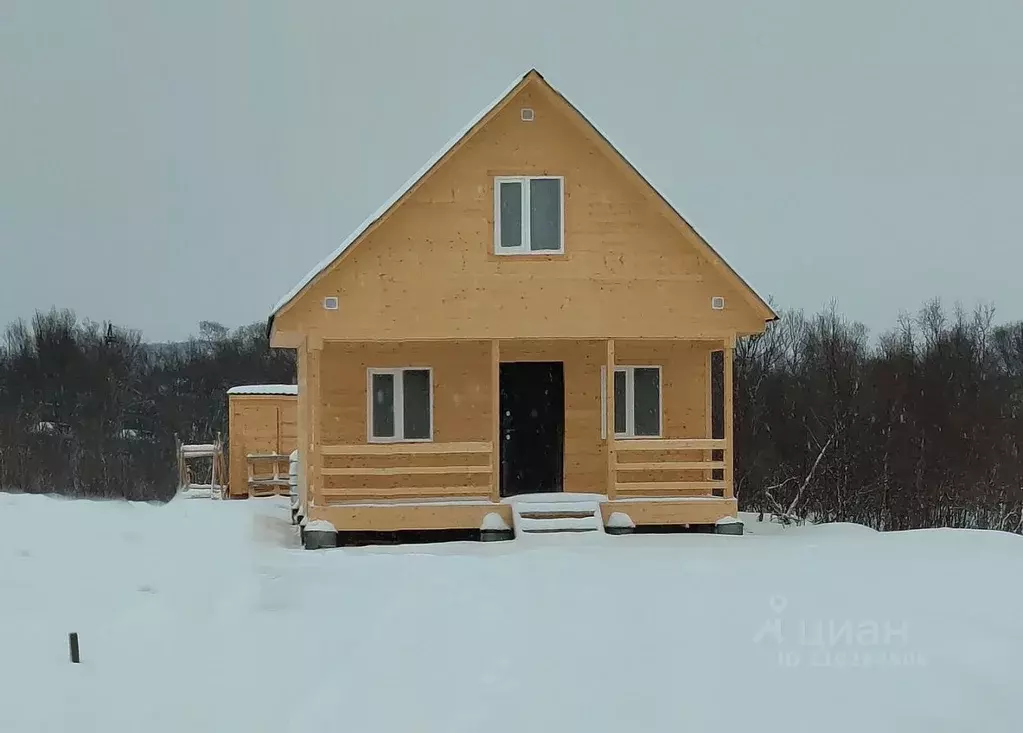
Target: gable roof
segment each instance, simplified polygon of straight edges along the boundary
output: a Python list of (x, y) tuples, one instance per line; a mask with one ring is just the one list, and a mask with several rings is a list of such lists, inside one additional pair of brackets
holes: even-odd
[(325, 272), (407, 196), (451, 153), (480, 129), (486, 118), (499, 111), (531, 78), (535, 78), (578, 116), (657, 197), (679, 223), (694, 235), (699, 245), (714, 263), (719, 265), (736, 281), (740, 291), (748, 295), (755, 306), (764, 312), (766, 321), (776, 320), (778, 316), (770, 306), (709, 244), (685, 219), (678, 210), (591, 120), (580, 110), (546, 81), (536, 69), (532, 69), (519, 77), (500, 95), (477, 114), (436, 153), (397, 191), (376, 211), (364, 221), (330, 254), (315, 267), (278, 301), (268, 318), (267, 333), (272, 331), (274, 318)]

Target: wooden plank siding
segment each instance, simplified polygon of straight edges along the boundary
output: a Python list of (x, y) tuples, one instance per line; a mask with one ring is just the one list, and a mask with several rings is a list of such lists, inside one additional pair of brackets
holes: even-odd
[(717, 497), (709, 498), (703, 497), (687, 502), (671, 498), (660, 501), (647, 497), (636, 499), (626, 499), (601, 504), (601, 513), (606, 524), (612, 513), (618, 511), (626, 513), (638, 526), (647, 525), (701, 525), (712, 524), (725, 516), (737, 516), (737, 505), (735, 499)]
[(726, 482), (709, 480), (706, 477), (708, 470), (725, 468), (725, 461), (709, 461), (706, 457), (708, 452), (716, 449), (725, 450), (726, 440), (694, 439), (623, 440), (616, 441), (616, 460), (614, 465), (615, 493), (618, 498), (725, 495)]
[(325, 485), (323, 495), (328, 503), (360, 501), (437, 498), (466, 498), (489, 499), (493, 470), (491, 459), (492, 442), (432, 443), (394, 443), (359, 445), (323, 446), (321, 453), (326, 467), (322, 469)]
[[(320, 420), (316, 430), (320, 440), (322, 490), (330, 501), (415, 496), (414, 487), (424, 488), (423, 496), (436, 496), (445, 486), (452, 496), (481, 496), (494, 498), (494, 454), (479, 455), (481, 446), (494, 444), (496, 419), (494, 343), (488, 341), (412, 342), (404, 344), (327, 342), (322, 346)], [(520, 341), (501, 341), (497, 346), (501, 362), (552, 361), (563, 362), (565, 387), (564, 488), (568, 492), (604, 493), (615, 468), (608, 458), (608, 442), (602, 437), (601, 370), (608, 354), (605, 341)], [(714, 344), (684, 341), (653, 343), (626, 340), (615, 343), (618, 364), (661, 366), (662, 381), (662, 436), (666, 439), (687, 439), (695, 457), (662, 456), (657, 452), (641, 456), (646, 463), (701, 460), (706, 418), (707, 352)], [(433, 443), (368, 444), (368, 368), (430, 367), (433, 381)], [(631, 470), (627, 481), (648, 482), (679, 477), (659, 469)], [(641, 449), (649, 440), (617, 440), (614, 444), (626, 452)], [(657, 443), (659, 451), (678, 449), (669, 443)], [(411, 466), (432, 470), (399, 470)]]
[[(298, 402), (296, 396), (278, 395), (228, 395), (229, 413), (229, 496), (236, 498), (246, 497), (250, 494), (248, 482), (249, 470), (247, 459), (248, 454), (281, 454), (288, 455), (298, 447)], [(262, 472), (269, 471), (269, 465), (261, 465), (256, 468)], [(285, 467), (284, 478), (289, 473)]]
[[(492, 477), (489, 448), (492, 441), (490, 340), (466, 342), (389, 344), (325, 342), (322, 354), (323, 379), (320, 430), (323, 462), (322, 489), (327, 502), (446, 496), (489, 496)], [(368, 368), (430, 367), (433, 381), (433, 443), (368, 444)], [(413, 466), (461, 468), (487, 464), (486, 473), (422, 474), (383, 471), (364, 475), (336, 473), (340, 470), (379, 468), (390, 469)], [(469, 444), (487, 445), (485, 457), (476, 451), (459, 450)]]
[[(753, 308), (736, 282), (724, 277), (653, 201), (651, 192), (622, 170), (544, 91), (527, 84), (512, 101), (313, 285), (274, 319), (275, 345), (292, 345), (295, 334), (356, 341), (474, 339), (722, 338), (733, 333), (760, 333), (764, 327), (764, 315)], [(563, 175), (565, 252), (558, 255), (497, 256), (493, 252), (495, 175)], [(322, 305), (324, 296), (339, 297), (339, 309), (326, 311)], [(534, 109), (535, 121), (524, 124), (519, 117), (522, 106)], [(711, 310), (711, 297), (724, 296), (725, 310)]]

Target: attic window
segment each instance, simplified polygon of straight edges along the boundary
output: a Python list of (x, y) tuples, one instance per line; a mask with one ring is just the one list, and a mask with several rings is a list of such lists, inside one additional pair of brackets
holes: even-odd
[(329, 296), (324, 298), (323, 304), (324, 310), (338, 310), (339, 306), (338, 298), (335, 296)]
[(555, 176), (526, 176), (522, 177), (499, 177), (495, 179), (495, 253), (500, 254), (556, 254), (564, 252), (564, 211), (563, 178)]
[(520, 116), (522, 121), (527, 122), (532, 122), (535, 118), (535, 114), (533, 109), (529, 108), (522, 108), (520, 112)]

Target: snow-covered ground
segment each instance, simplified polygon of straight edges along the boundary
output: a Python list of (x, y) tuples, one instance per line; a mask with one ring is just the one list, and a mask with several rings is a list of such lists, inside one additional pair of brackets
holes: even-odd
[[(179, 500), (165, 506), (81, 501), (0, 494), (0, 729), (3, 733), (266, 731), (553, 731), (870, 731), (1023, 731), (1018, 698), (1023, 676), (1023, 539), (1005, 534), (943, 530), (882, 534), (852, 525), (785, 528), (752, 524), (744, 538), (711, 535), (535, 538), (515, 542), (309, 552), (298, 549), (284, 499), (231, 502)], [(67, 632), (80, 632), (82, 665), (67, 662)]]

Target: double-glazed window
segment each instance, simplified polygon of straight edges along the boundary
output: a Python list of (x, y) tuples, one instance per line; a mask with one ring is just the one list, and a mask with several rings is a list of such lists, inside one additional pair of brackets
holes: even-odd
[(560, 253), (564, 251), (564, 210), (563, 179), (559, 177), (527, 177), (499, 177), (495, 179), (495, 252), (499, 254)]
[(388, 369), (370, 369), (368, 373), (368, 406), (369, 438), (370, 442), (415, 441), (432, 441), (432, 377), (430, 368), (392, 368)]
[[(651, 437), (659, 437), (661, 433), (661, 368), (657, 366), (621, 366), (614, 369), (614, 433), (616, 438)], [(601, 367), (601, 382), (602, 438), (607, 438), (606, 418), (607, 412), (606, 389), (606, 367)]]

